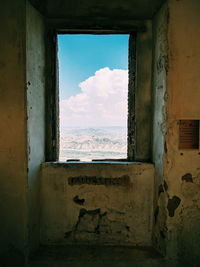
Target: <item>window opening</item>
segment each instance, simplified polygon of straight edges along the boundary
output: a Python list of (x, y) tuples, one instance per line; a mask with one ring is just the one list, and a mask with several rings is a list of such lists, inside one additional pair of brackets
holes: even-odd
[(128, 103), (128, 43), (129, 35), (125, 34), (121, 35), (114, 34), (108, 35), (76, 34), (58, 34), (58, 41), (59, 80), (59, 108), (60, 130), (59, 161), (74, 160), (89, 161), (93, 160), (120, 159), (127, 159), (127, 137)]

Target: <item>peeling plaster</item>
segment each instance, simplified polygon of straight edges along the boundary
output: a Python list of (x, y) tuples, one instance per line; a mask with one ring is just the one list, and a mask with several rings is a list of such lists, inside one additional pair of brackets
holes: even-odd
[[(78, 242), (90, 244), (110, 244), (115, 245), (124, 244), (139, 245), (147, 246), (151, 244), (151, 235), (153, 216), (152, 212), (153, 202), (154, 176), (154, 165), (145, 163), (141, 164), (106, 164), (102, 163), (98, 164), (81, 164), (67, 163), (68, 167), (60, 165), (60, 168), (54, 168), (53, 164), (43, 164), (42, 172), (41, 197), (42, 210), (41, 235), (41, 244), (56, 244), (58, 241), (64, 244), (73, 244)], [(68, 179), (76, 178), (77, 184), (72, 185), (68, 183)], [(58, 188), (66, 187), (64, 191), (55, 192), (55, 182)], [(124, 180), (120, 177), (125, 177), (125, 181), (129, 181), (124, 185)], [(105, 179), (109, 181), (109, 186), (105, 183)], [(122, 185), (118, 184), (122, 179)], [(98, 176), (101, 179), (97, 180)], [(86, 175), (88, 172), (90, 176)]]
[(73, 199), (74, 202), (79, 205), (84, 205), (85, 199), (81, 199), (77, 196), (76, 195)]
[(182, 181), (189, 182), (193, 182), (192, 174), (188, 173), (186, 173), (186, 174), (182, 176)]
[(168, 202), (167, 207), (169, 216), (172, 217), (175, 215), (175, 211), (178, 207), (180, 205), (181, 199), (179, 197), (175, 196), (172, 197), (172, 198), (168, 200)]

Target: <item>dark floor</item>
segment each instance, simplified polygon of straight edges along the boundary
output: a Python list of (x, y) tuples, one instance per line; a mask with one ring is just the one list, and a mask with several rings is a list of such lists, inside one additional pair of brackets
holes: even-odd
[(167, 263), (160, 255), (153, 250), (149, 248), (122, 247), (100, 246), (80, 246), (76, 245), (78, 246), (41, 247), (39, 251), (32, 257), (28, 267), (109, 267), (133, 267), (131, 266), (140, 267), (148, 267), (153, 266), (158, 267), (169, 266), (171, 267), (176, 265)]

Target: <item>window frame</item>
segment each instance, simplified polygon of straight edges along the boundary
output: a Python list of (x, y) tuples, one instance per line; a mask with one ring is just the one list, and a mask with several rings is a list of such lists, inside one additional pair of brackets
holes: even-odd
[[(58, 60), (57, 53), (58, 49), (57, 38), (57, 34), (112, 34), (129, 34), (129, 45), (128, 49), (129, 53), (128, 57), (128, 70), (129, 74), (128, 83), (128, 119), (127, 154), (127, 162), (139, 161), (150, 162), (151, 160), (152, 112), (143, 112), (141, 117), (140, 111), (148, 102), (148, 106), (152, 107), (151, 86), (150, 87), (152, 74), (151, 69), (152, 61), (152, 39), (151, 24), (149, 20), (141, 25), (137, 30), (123, 29), (111, 30), (106, 28), (99, 30), (95, 29), (77, 30), (76, 29), (60, 30), (56, 27), (51, 25), (47, 30), (46, 39), (46, 104), (45, 102), (46, 108), (46, 128), (45, 159), (47, 162), (52, 161), (58, 161), (59, 153), (59, 103), (58, 68)], [(144, 86), (144, 82), (141, 78), (142, 75), (137, 76), (142, 70), (146, 69), (145, 76), (146, 79), (148, 75), (149, 82), (148, 86)], [(144, 60), (147, 55), (150, 57), (148, 69), (145, 68)], [(141, 136), (140, 130), (142, 130), (142, 124), (145, 121), (148, 131), (144, 131)], [(142, 95), (145, 92), (149, 99), (143, 99)], [(145, 144), (143, 149), (141, 144)], [(139, 61), (141, 57), (143, 61)], [(113, 161), (117, 161), (114, 158)], [(101, 160), (102, 163), (105, 160)]]

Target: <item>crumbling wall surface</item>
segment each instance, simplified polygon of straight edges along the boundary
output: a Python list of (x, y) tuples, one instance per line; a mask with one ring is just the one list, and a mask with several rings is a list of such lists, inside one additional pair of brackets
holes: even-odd
[(165, 149), (166, 120), (166, 112), (167, 90), (167, 83), (168, 61), (168, 41), (167, 37), (168, 31), (168, 24), (169, 12), (168, 5), (166, 4), (162, 6), (162, 7), (153, 18), (153, 38), (154, 42), (153, 51), (153, 92), (154, 106), (153, 129), (153, 160), (155, 164), (155, 192), (154, 217), (154, 222), (153, 241), (156, 248), (163, 254), (165, 254), (165, 241), (167, 232), (166, 221), (165, 197), (165, 193), (167, 189), (167, 184), (165, 180), (164, 173)]
[(44, 137), (45, 125), (44, 127), (45, 119), (44, 111), (45, 105), (45, 91), (44, 93), (45, 85), (45, 67), (44, 69), (45, 61), (45, 56), (44, 27), (43, 18), (27, 1), (26, 16), (26, 78), (27, 82), (26, 86), (27, 100), (27, 115), (28, 157), (28, 193), (29, 215), (29, 246), (31, 251), (37, 248), (39, 241), (39, 210), (40, 212), (39, 203), (39, 175), (40, 165), (44, 160)]
[[(154, 71), (158, 79), (160, 67), (164, 67), (165, 71), (161, 77), (160, 81), (165, 80), (167, 88), (159, 93), (159, 88), (154, 88), (157, 96), (161, 95), (161, 99), (155, 102), (155, 122), (154, 135), (155, 139), (154, 144), (154, 157), (156, 172), (162, 171), (158, 177), (163, 177), (162, 184), (158, 184), (157, 197), (158, 208), (154, 211), (159, 225), (155, 230), (158, 238), (163, 236), (163, 245), (166, 246), (165, 257), (177, 262), (177, 266), (199, 266), (200, 258), (200, 229), (199, 225), (200, 213), (200, 196), (199, 192), (200, 186), (200, 149), (182, 150), (178, 149), (179, 137), (179, 123), (180, 119), (187, 119), (191, 120), (200, 119), (200, 107), (199, 103), (200, 95), (200, 78), (199, 74), (200, 66), (200, 2), (197, 0), (186, 1), (188, 0), (168, 0), (168, 17), (165, 23), (167, 30), (161, 44), (157, 35), (157, 41)], [(167, 54), (163, 53), (163, 57), (158, 58), (167, 40)], [(159, 30), (163, 17), (158, 18), (159, 14), (157, 14), (157, 34)], [(166, 223), (163, 229), (162, 217), (166, 216)], [(161, 245), (161, 238), (158, 239)], [(159, 116), (162, 118), (160, 123)]]
[(0, 217), (0, 265), (3, 266), (16, 266), (23, 266), (24, 260), (24, 256), (27, 246), (27, 221), (28, 217), (27, 210), (27, 165), (26, 142), (26, 120), (25, 97), (25, 71), (26, 67), (25, 60), (25, 12), (26, 4), (24, 0), (15, 1), (7, 0), (1, 1), (0, 18), (1, 37), (0, 40), (0, 128)]
[(152, 164), (94, 163), (63, 163), (47, 163), (42, 166), (41, 189), (41, 207), (42, 211), (41, 218), (41, 244), (73, 244), (78, 243), (89, 244), (128, 245), (151, 246), (153, 197), (154, 181), (154, 167)]
[(166, 177), (168, 186), (167, 203), (167, 212), (168, 238), (167, 251), (168, 255), (176, 254), (181, 266), (199, 266), (200, 258), (200, 229), (199, 225), (200, 215), (200, 196), (199, 192), (200, 188), (200, 149), (186, 150), (178, 150), (178, 143), (179, 119), (200, 120), (200, 107), (199, 103), (200, 95), (200, 77), (199, 73), (200, 69), (200, 3), (198, 0), (183, 0), (179, 1), (169, 0), (169, 29), (168, 33), (169, 49), (169, 68), (167, 84), (168, 91), (167, 110), (166, 156), (164, 177)]

